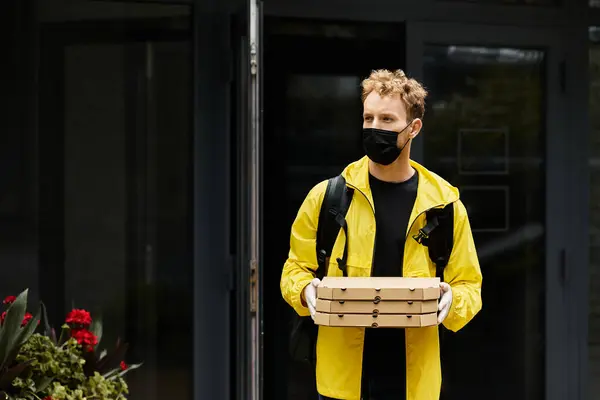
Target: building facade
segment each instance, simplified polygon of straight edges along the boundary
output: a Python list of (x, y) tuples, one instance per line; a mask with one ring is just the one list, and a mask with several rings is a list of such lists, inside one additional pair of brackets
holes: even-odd
[(483, 310), (468, 327), (448, 340), (449, 380), (443, 396), (448, 399), (596, 399), (600, 392), (600, 240), (600, 2), (592, 0), (371, 0), (261, 0), (5, 0), (0, 7), (1, 51), (0, 130), (0, 297), (29, 287), (34, 300), (43, 300), (57, 325), (72, 304), (103, 313), (107, 342), (123, 336), (131, 345), (129, 357), (145, 366), (130, 375), (132, 399), (314, 399), (312, 372), (288, 359), (290, 310), (279, 293), (280, 272), (288, 250), (289, 229), (301, 202), (312, 185), (341, 171), (346, 164), (362, 156), (360, 82), (373, 68), (401, 69), (423, 82), (429, 92), (423, 132), (413, 145), (413, 157), (457, 186), (469, 212), (484, 277)]

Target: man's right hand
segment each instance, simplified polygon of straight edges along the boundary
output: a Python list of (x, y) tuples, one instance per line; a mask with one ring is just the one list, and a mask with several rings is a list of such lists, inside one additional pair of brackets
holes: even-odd
[(305, 300), (310, 313), (313, 320), (316, 312), (316, 290), (321, 281), (317, 278), (315, 278), (303, 289), (303, 296)]

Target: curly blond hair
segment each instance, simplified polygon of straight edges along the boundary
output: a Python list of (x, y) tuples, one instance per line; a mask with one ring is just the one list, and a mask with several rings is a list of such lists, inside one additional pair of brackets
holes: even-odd
[(369, 77), (362, 81), (362, 99), (363, 103), (368, 95), (374, 91), (383, 97), (388, 96), (399, 95), (406, 106), (407, 115), (411, 120), (415, 118), (423, 118), (425, 110), (425, 99), (428, 93), (420, 83), (411, 78), (409, 79), (402, 70), (389, 71), (385, 69), (373, 70)]

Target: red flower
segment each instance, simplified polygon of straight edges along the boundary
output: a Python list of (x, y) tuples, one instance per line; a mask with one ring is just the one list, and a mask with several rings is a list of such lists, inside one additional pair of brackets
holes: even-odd
[(77, 340), (78, 344), (82, 345), (84, 349), (88, 351), (92, 351), (94, 346), (98, 344), (98, 339), (93, 333), (86, 329), (75, 329), (71, 331), (71, 337)]
[(54, 400), (51, 396), (47, 396), (42, 400)]
[(120, 364), (120, 369), (123, 371), (127, 370), (128, 366), (124, 361), (121, 361)]
[(21, 325), (23, 327), (27, 325), (29, 321), (33, 318), (33, 315), (28, 312), (25, 315)]
[(74, 309), (68, 313), (66, 320), (66, 324), (72, 324), (83, 328), (87, 328), (91, 325), (92, 321), (91, 316), (89, 312), (85, 310)]
[(12, 304), (16, 300), (16, 296), (8, 296), (3, 300), (3, 304), (8, 305)]
[[(21, 327), (25, 327), (33, 317), (32, 314), (31, 314), (27, 312), (25, 315), (21, 325)], [(7, 314), (6, 310), (5, 312), (4, 311), (0, 316), (0, 325), (4, 324)], [(40, 323), (40, 321), (38, 319), (37, 325), (41, 324)]]

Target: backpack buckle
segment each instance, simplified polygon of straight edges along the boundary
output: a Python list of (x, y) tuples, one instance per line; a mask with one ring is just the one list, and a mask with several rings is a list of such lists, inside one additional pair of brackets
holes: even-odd
[(413, 235), (413, 239), (418, 243), (421, 244), (425, 244), (425, 246), (429, 238), (429, 235), (426, 234), (423, 229), (420, 229), (418, 234), (417, 235)]
[(327, 255), (325, 250), (323, 249), (319, 251), (317, 256), (317, 260), (319, 264), (327, 262), (326, 261)]

